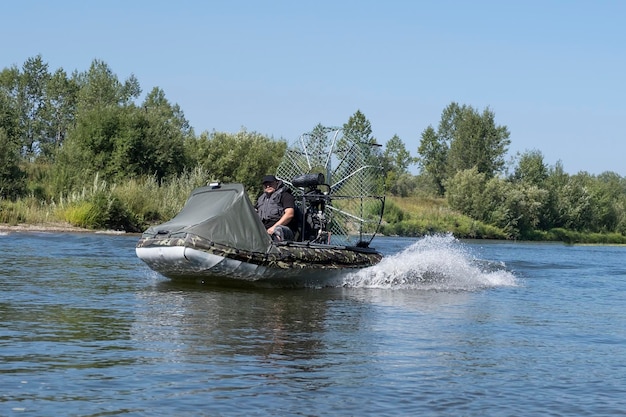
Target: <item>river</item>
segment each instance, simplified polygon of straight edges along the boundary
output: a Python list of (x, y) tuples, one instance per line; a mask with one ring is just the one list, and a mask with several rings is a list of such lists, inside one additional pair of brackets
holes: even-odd
[(342, 284), (334, 288), (267, 289), (221, 288), (172, 282), (147, 268), (134, 254), (135, 236), (75, 233), (1, 232), (0, 239), (0, 416), (450, 416), (626, 416), (626, 247), (456, 240), (448, 235), (418, 239), (378, 237), (374, 245), (386, 255), (380, 265), (345, 276)]

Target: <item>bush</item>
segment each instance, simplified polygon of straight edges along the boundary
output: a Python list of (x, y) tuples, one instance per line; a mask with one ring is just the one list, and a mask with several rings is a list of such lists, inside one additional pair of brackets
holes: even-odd
[(385, 202), (385, 206), (383, 214), (383, 220), (387, 223), (396, 223), (400, 222), (404, 220), (405, 216), (408, 218), (403, 210), (398, 207), (392, 200), (388, 200)]
[(137, 232), (141, 231), (139, 223), (136, 218), (126, 207), (123, 202), (113, 196), (110, 192), (104, 191), (98, 191), (87, 199), (70, 203), (63, 211), (63, 219), (69, 223), (75, 226), (91, 229), (105, 229), (122, 230), (130, 232)]

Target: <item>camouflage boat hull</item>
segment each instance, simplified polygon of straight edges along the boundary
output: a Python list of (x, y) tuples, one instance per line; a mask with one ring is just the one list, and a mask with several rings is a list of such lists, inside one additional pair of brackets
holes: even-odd
[(193, 234), (188, 233), (180, 237), (142, 237), (136, 245), (136, 254), (152, 269), (173, 280), (182, 280), (206, 283), (220, 283), (236, 281), (259, 284), (300, 285), (336, 285), (342, 274), (348, 271), (372, 266), (381, 261), (382, 255), (373, 249), (355, 247), (314, 244), (306, 242), (296, 242), (274, 243), (266, 253), (242, 250), (214, 242)]

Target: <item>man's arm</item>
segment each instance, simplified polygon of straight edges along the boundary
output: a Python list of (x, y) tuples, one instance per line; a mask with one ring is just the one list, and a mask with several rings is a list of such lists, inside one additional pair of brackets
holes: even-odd
[(268, 234), (273, 234), (276, 226), (281, 225), (288, 226), (288, 225), (293, 218), (295, 214), (295, 212), (294, 208), (286, 208), (283, 215), (282, 216), (275, 224), (268, 229), (267, 230)]

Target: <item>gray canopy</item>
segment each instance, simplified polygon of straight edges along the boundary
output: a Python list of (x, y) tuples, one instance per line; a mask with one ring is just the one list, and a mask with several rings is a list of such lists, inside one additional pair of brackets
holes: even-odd
[(205, 186), (194, 190), (183, 208), (174, 218), (167, 222), (150, 228), (144, 232), (144, 236), (153, 236), (167, 234), (173, 236), (187, 233), (199, 236), (210, 241), (241, 250), (254, 252), (267, 253), (272, 246), (272, 241), (265, 229), (248, 197), (242, 184), (224, 184), (217, 187)]

